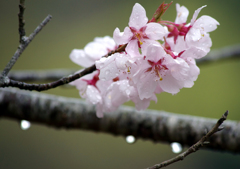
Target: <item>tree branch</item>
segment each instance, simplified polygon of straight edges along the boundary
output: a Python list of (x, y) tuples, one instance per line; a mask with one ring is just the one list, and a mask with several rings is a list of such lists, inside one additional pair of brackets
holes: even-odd
[[(34, 38), (42, 29), (51, 19), (53, 17), (50, 15), (48, 15), (42, 22), (34, 31), (24, 42), (20, 43), (20, 44), (17, 50), (7, 65), (4, 69), (0, 78), (0, 87), (6, 83), (6, 84), (11, 80), (7, 78), (7, 75), (13, 66), (16, 62), (17, 60), (28, 45)], [(4, 78), (5, 78), (4, 81), (1, 82), (1, 77)]]
[[(64, 77), (56, 81), (50, 83), (42, 84), (30, 84), (19, 81), (11, 80), (13, 79), (8, 79), (8, 80), (3, 82), (2, 85), (0, 82), (0, 87), (16, 87), (20, 89), (30, 90), (42, 91), (50, 89), (67, 84), (86, 75), (91, 73), (96, 70), (96, 66), (95, 65), (91, 65), (93, 66), (84, 69), (83, 71), (79, 72), (76, 73), (67, 77)], [(102, 57), (107, 57), (115, 53), (124, 51), (126, 46), (126, 44), (122, 46), (121, 46), (117, 49), (113, 51), (110, 52), (104, 56)]]
[[(140, 112), (130, 107), (122, 106), (116, 111), (112, 113), (106, 113), (104, 118), (100, 119), (96, 117), (95, 107), (86, 103), (78, 99), (60, 97), (39, 93), (18, 90), (16, 89), (9, 89), (0, 89), (0, 118), (9, 118), (17, 120), (21, 120), (23, 119), (57, 128), (90, 130), (91, 131), (109, 133), (109, 134), (125, 136), (132, 135), (137, 138), (148, 139), (157, 142), (166, 142), (170, 143), (174, 142), (178, 142), (184, 146), (191, 146), (199, 140), (206, 134), (204, 130), (210, 130), (217, 120), (213, 119), (168, 113), (163, 111), (145, 110), (147, 111)], [(240, 123), (228, 120), (224, 123), (225, 129), (221, 132), (216, 133), (209, 139), (210, 143), (207, 148), (217, 150), (240, 153)]]
[(18, 28), (19, 32), (20, 38), (19, 42), (22, 43), (24, 43), (25, 39), (24, 40), (25, 36), (25, 31), (24, 27), (25, 23), (23, 15), (24, 15), (25, 5), (25, 0), (20, 0), (19, 8), (19, 12), (18, 16), (19, 20), (19, 30)]
[(73, 74), (78, 70), (70, 69), (54, 69), (50, 70), (40, 70), (38, 71), (34, 70), (12, 71), (10, 72), (8, 76), (9, 78), (14, 80), (27, 82), (40, 81), (55, 81), (71, 74)]
[(228, 46), (218, 49), (213, 50), (206, 56), (200, 59), (198, 59), (195, 61), (199, 64), (203, 64), (212, 62), (217, 61), (223, 61), (225, 59), (240, 58), (240, 44), (236, 44), (234, 45)]
[(210, 143), (205, 141), (210, 138), (213, 134), (223, 129), (218, 127), (226, 120), (228, 115), (228, 111), (227, 110), (217, 122), (211, 130), (204, 136), (195, 144), (189, 148), (184, 152), (173, 158), (163, 162), (159, 164), (157, 164), (153, 166), (148, 168), (149, 169), (158, 169), (162, 168), (179, 161), (184, 159), (187, 156), (192, 153), (193, 153), (200, 149), (199, 148), (209, 144)]
[[(56, 70), (51, 70), (31, 71), (18, 71), (10, 72), (8, 77), (11, 79), (18, 81), (30, 82), (35, 81), (56, 81), (77, 71), (77, 70), (60, 69), (54, 69)], [(240, 44), (236, 44), (238, 45), (228, 46), (223, 48), (212, 50), (207, 56), (197, 60), (195, 61), (199, 64), (213, 63), (215, 61), (220, 61), (226, 59), (236, 58), (240, 58)]]

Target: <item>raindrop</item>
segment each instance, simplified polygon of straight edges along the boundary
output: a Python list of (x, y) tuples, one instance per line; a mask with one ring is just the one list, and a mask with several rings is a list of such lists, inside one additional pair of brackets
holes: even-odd
[(172, 149), (172, 152), (175, 153), (180, 153), (182, 150), (182, 145), (180, 143), (174, 142), (170, 144)]
[(127, 89), (126, 92), (127, 95), (130, 95), (130, 90)]
[(126, 142), (130, 144), (133, 144), (136, 140), (134, 136), (130, 135), (126, 137)]
[(105, 74), (107, 75), (111, 72), (109, 70), (106, 70)]
[(214, 25), (210, 24), (209, 27), (212, 27)]
[(22, 130), (26, 130), (30, 128), (31, 124), (29, 121), (25, 120), (21, 120), (20, 125), (20, 126)]

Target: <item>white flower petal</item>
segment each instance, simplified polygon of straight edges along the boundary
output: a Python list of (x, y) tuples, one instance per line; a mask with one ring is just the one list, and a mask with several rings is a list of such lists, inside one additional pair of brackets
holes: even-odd
[(84, 50), (84, 51), (86, 54), (87, 55), (92, 59), (94, 60), (98, 60), (103, 56), (107, 54), (108, 52), (107, 48), (105, 47), (103, 43), (93, 42), (88, 43), (85, 47)]
[(93, 40), (96, 42), (100, 43), (106, 47), (104, 48), (107, 48), (109, 50), (114, 50), (116, 46), (116, 44), (114, 40), (110, 36), (106, 36), (102, 38), (101, 37), (97, 37)]
[(196, 20), (196, 19), (202, 8), (206, 7), (208, 5), (204, 5), (206, 6), (203, 6), (197, 9), (194, 14), (191, 20), (191, 25), (193, 25)]
[(145, 32), (148, 38), (152, 40), (162, 40), (164, 36), (168, 33), (165, 28), (161, 25), (160, 24), (151, 22), (152, 23), (148, 23), (146, 28)]
[(148, 21), (148, 19), (146, 15), (146, 11), (145, 10), (140, 4), (136, 3), (133, 8), (129, 21), (129, 27), (133, 27), (137, 29), (138, 30), (142, 27), (146, 25)]
[(219, 26), (219, 22), (217, 21), (213, 18), (209, 16), (204, 15), (202, 16), (198, 19), (196, 21), (194, 24), (194, 27), (198, 27), (202, 29), (206, 32), (210, 32), (215, 30), (217, 27), (218, 24)]
[(133, 34), (130, 29), (129, 27), (125, 27), (124, 32), (120, 32), (119, 28), (117, 28), (115, 29), (113, 34), (113, 38), (116, 43), (117, 44), (119, 45), (128, 43), (131, 39), (133, 35)]
[(178, 3), (176, 4), (177, 16), (175, 20), (175, 23), (178, 24), (186, 23), (188, 15), (189, 15), (189, 11), (188, 10), (185, 6), (180, 6)]
[(128, 54), (132, 57), (135, 57), (140, 55), (138, 45), (138, 43), (136, 39), (130, 41), (129, 42), (125, 50), (127, 54)]
[(111, 80), (118, 76), (119, 74), (119, 70), (116, 65), (115, 62), (115, 58), (120, 54), (118, 53), (112, 55), (107, 58), (102, 58), (98, 61), (95, 62), (97, 69), (101, 70), (100, 71), (99, 79), (104, 80), (104, 81), (107, 80)]
[(148, 73), (145, 72), (145, 76), (142, 76), (142, 78), (140, 78), (138, 83), (137, 86), (138, 91), (139, 95), (139, 97), (142, 101), (145, 98), (150, 98), (153, 94), (156, 88), (157, 84), (157, 82), (153, 80), (155, 76), (155, 74), (151, 74), (150, 72)]
[(88, 85), (86, 91), (86, 99), (89, 101), (93, 104), (94, 104), (94, 105), (102, 102), (102, 98), (100, 93), (99, 93), (98, 89), (97, 89), (93, 86), (92, 85)]
[(158, 82), (160, 86), (164, 91), (169, 93), (174, 94), (178, 93), (183, 86), (183, 84), (182, 84), (178, 81), (171, 75), (170, 71), (168, 71), (165, 76), (164, 76), (162, 81), (158, 81)]
[(152, 44), (147, 47), (146, 55), (146, 59), (149, 60), (154, 61), (152, 62), (157, 62), (162, 58), (166, 56), (166, 53), (162, 47), (162, 46), (155, 44), (152, 45)]
[(83, 50), (75, 49), (73, 49), (69, 56), (72, 61), (77, 64), (83, 67), (88, 67), (93, 65), (94, 64), (94, 60), (92, 59), (87, 55), (86, 54)]

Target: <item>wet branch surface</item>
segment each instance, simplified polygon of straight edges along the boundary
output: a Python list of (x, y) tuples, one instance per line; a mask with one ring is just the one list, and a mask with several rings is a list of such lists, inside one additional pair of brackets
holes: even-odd
[[(0, 89), (0, 118), (10, 118), (16, 120), (21, 120), (23, 119), (40, 124), (49, 126), (55, 128), (74, 129), (78, 129), (98, 132), (102, 132), (114, 135), (119, 135), (123, 136), (132, 135), (138, 139), (138, 138), (151, 140), (155, 142), (168, 142), (166, 143), (178, 142), (184, 146), (190, 147), (201, 139), (206, 134), (205, 130), (210, 131), (218, 119), (213, 119), (175, 114), (162, 111), (147, 110), (139, 112), (135, 108), (122, 106), (116, 111), (111, 113), (106, 113), (102, 119), (97, 118), (96, 115), (95, 107), (79, 99), (68, 98), (33, 92), (16, 89), (4, 88), (6, 89)], [(224, 124), (224, 130), (213, 135), (209, 140), (210, 144), (206, 148), (210, 149), (235, 153), (240, 153), (240, 122), (227, 120)]]

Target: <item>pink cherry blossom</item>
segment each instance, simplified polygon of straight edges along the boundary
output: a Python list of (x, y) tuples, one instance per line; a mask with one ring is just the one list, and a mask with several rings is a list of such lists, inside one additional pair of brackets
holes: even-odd
[(106, 36), (102, 38), (96, 37), (93, 42), (88, 43), (83, 50), (81, 49), (73, 49), (70, 55), (70, 59), (75, 63), (83, 67), (88, 67), (94, 64), (95, 61), (100, 59), (101, 57), (105, 55), (110, 51), (116, 49), (116, 44), (112, 38), (108, 36)]
[[(109, 113), (115, 111), (119, 106), (128, 101), (133, 101), (137, 110), (145, 110), (149, 105), (151, 100), (157, 102), (156, 94), (164, 92), (175, 94), (179, 92), (181, 88), (189, 88), (193, 86), (200, 72), (195, 60), (205, 56), (210, 50), (212, 43), (209, 33), (217, 28), (218, 22), (209, 16), (202, 16), (197, 19), (199, 13), (204, 6), (196, 10), (189, 24), (186, 23), (189, 12), (186, 7), (176, 4), (177, 16), (174, 22), (162, 20), (162, 11), (166, 11), (169, 5), (164, 9), (164, 3), (159, 7), (150, 23), (149, 22), (144, 8), (140, 4), (136, 3), (133, 8), (129, 21), (129, 27), (126, 27), (122, 33), (117, 27), (113, 32), (114, 39), (107, 36), (103, 38), (95, 38), (94, 41), (87, 44), (84, 49), (74, 49), (70, 55), (70, 59), (81, 66), (86, 67), (90, 66), (95, 63), (97, 70), (92, 73), (70, 83), (78, 89), (81, 97), (86, 99), (90, 103), (96, 106), (96, 113), (99, 118), (103, 117), (105, 113)], [(127, 44), (125, 52), (115, 53), (108, 57), (102, 57), (112, 50), (116, 49), (118, 45)], [(166, 27), (161, 27), (160, 23), (164, 24)], [(152, 23), (158, 19), (159, 23)], [(158, 15), (161, 15), (159, 20)]]
[(129, 27), (124, 28), (124, 32), (120, 32), (119, 28), (116, 28), (113, 34), (114, 41), (118, 44), (124, 44), (128, 43), (127, 47), (126, 48), (126, 52), (131, 55), (139, 55), (139, 51), (138, 48), (143, 46), (148, 46), (153, 41), (162, 39), (163, 37), (166, 33), (166, 31), (160, 24), (156, 23), (148, 23), (148, 19), (146, 15), (146, 11), (145, 10), (140, 4), (136, 3), (133, 8), (132, 13), (129, 20)]
[(173, 59), (171, 55), (166, 54), (166, 53), (163, 48), (159, 45), (153, 44), (155, 45), (149, 45), (147, 49), (146, 56), (140, 63), (139, 61), (139, 70), (133, 77), (138, 90), (140, 99), (148, 98), (152, 96), (156, 89), (158, 85), (163, 91), (174, 94), (178, 93), (180, 88), (184, 87), (185, 82), (188, 77), (188, 72), (190, 67), (188, 65), (182, 58)]

